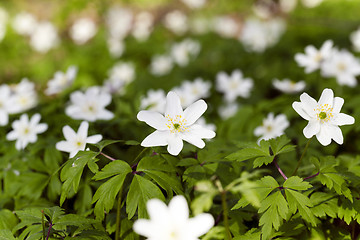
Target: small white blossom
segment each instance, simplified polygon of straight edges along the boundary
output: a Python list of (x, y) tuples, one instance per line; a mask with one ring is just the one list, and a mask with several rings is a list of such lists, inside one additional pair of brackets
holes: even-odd
[(305, 71), (306, 73), (310, 73), (316, 70), (321, 68), (322, 63), (325, 61), (332, 55), (333, 51), (333, 42), (330, 40), (328, 40), (323, 43), (322, 47), (321, 47), (318, 51), (314, 46), (310, 45), (305, 48), (305, 54), (299, 53), (295, 54), (295, 59), (299, 66), (301, 67), (305, 67)]
[(106, 91), (110, 93), (118, 93), (120, 94), (124, 93), (124, 87), (134, 80), (135, 78), (135, 69), (133, 64), (132, 63), (122, 62), (117, 62), (109, 71), (109, 78), (105, 81), (104, 86), (105, 91)]
[(225, 38), (235, 38), (238, 34), (239, 30), (239, 26), (237, 22), (231, 17), (227, 16), (220, 16), (222, 17), (218, 17), (214, 18), (213, 23), (213, 29), (216, 33)]
[(164, 22), (165, 27), (177, 35), (183, 35), (188, 29), (188, 22), (187, 17), (185, 14), (178, 10), (173, 10), (175, 11), (170, 12), (165, 15)]
[(107, 41), (108, 51), (109, 49), (110, 54), (113, 58), (117, 58), (121, 56), (125, 50), (125, 45), (123, 41), (124, 40), (120, 40), (113, 38), (109, 38)]
[(201, 8), (205, 5), (207, 0), (183, 0), (181, 1), (189, 7), (189, 8), (193, 9), (197, 9)]
[(90, 143), (93, 144), (97, 143), (102, 140), (102, 135), (99, 134), (91, 136), (88, 136), (88, 131), (89, 123), (85, 121), (83, 121), (80, 125), (80, 126), (77, 133), (69, 126), (67, 125), (63, 127), (62, 131), (66, 141), (61, 141), (57, 143), (56, 144), (56, 148), (60, 151), (68, 152), (70, 153), (69, 158), (73, 158), (79, 151), (81, 151), (85, 150), (86, 144), (86, 143)]
[(186, 39), (181, 42), (173, 45), (171, 49), (171, 55), (175, 63), (182, 67), (187, 66), (190, 60), (190, 59), (196, 57), (200, 51), (201, 47), (200, 43), (191, 39)]
[(72, 26), (71, 25), (70, 31), (69, 33), (71, 38), (76, 44), (81, 45), (85, 43), (95, 36), (97, 32), (97, 27), (93, 20), (89, 18), (81, 18), (77, 20), (76, 20)]
[(20, 12), (22, 13), (18, 13), (13, 20), (12, 25), (12, 26), (14, 29), (18, 34), (28, 36), (32, 34), (35, 29), (37, 25), (37, 21), (35, 17), (31, 14), (27, 12)]
[(20, 113), (32, 108), (36, 106), (38, 102), (37, 92), (36, 92), (35, 88), (35, 84), (27, 79), (28, 78), (23, 78), (20, 83), (16, 84), (17, 85), (12, 86), (12, 94), (13, 100), (12, 113)]
[(340, 85), (346, 85), (354, 88), (357, 84), (356, 76), (360, 75), (360, 63), (359, 59), (355, 58), (353, 54), (345, 50), (340, 51), (336, 50), (333, 50), (333, 54), (322, 64), (321, 68), (321, 72), (322, 76), (329, 77), (336, 77), (337, 83)]
[(351, 33), (350, 38), (351, 41), (355, 51), (360, 52), (360, 26), (357, 30)]
[(281, 81), (277, 79), (274, 79), (272, 82), (274, 87), (278, 90), (285, 93), (291, 94), (300, 92), (304, 90), (306, 86), (306, 83), (303, 81), (295, 82), (288, 79), (284, 79)]
[(4, 126), (8, 124), (9, 118), (9, 113), (13, 112), (11, 111), (13, 106), (13, 98), (11, 95), (11, 90), (9, 86), (7, 85), (0, 85), (0, 126)]
[(0, 41), (4, 38), (6, 33), (7, 27), (8, 18), (8, 14), (6, 10), (4, 8), (0, 7)]
[(167, 74), (172, 70), (174, 63), (173, 65), (173, 61), (171, 57), (167, 55), (156, 55), (152, 58), (150, 68), (151, 75), (152, 74), (156, 76), (162, 76)]
[(49, 51), (51, 49), (58, 45), (59, 41), (60, 41), (55, 27), (52, 23), (46, 21), (38, 23), (35, 29), (32, 33), (30, 37), (30, 44), (33, 49), (41, 53), (45, 53)]
[(25, 147), (30, 143), (35, 143), (37, 140), (37, 135), (46, 131), (48, 127), (48, 125), (44, 123), (39, 123), (41, 118), (40, 114), (35, 114), (31, 117), (30, 121), (27, 114), (22, 114), (19, 120), (15, 120), (12, 124), (12, 126), (13, 130), (7, 134), (6, 138), (10, 141), (16, 140), (16, 141), (15, 145), (17, 150), (21, 150), (26, 148)]
[(220, 116), (223, 120), (225, 120), (234, 116), (237, 112), (239, 108), (239, 105), (235, 102), (231, 102), (233, 103), (226, 103), (226, 104), (219, 107), (218, 112)]
[(300, 102), (295, 102), (291, 105), (297, 113), (304, 119), (309, 121), (308, 125), (304, 128), (303, 133), (306, 138), (310, 138), (315, 135), (318, 140), (322, 145), (326, 146), (330, 144), (332, 139), (339, 144), (343, 144), (343, 136), (341, 130), (338, 126), (354, 124), (355, 120), (353, 117), (346, 114), (340, 112), (344, 102), (344, 99), (339, 97), (334, 97), (334, 92), (330, 89), (324, 89), (318, 102), (306, 93), (300, 94)]
[(87, 89), (85, 93), (78, 91), (73, 92), (70, 96), (71, 104), (67, 107), (65, 111), (67, 115), (74, 119), (86, 120), (91, 122), (99, 120), (108, 120), (113, 118), (114, 114), (106, 109), (104, 108), (110, 104), (112, 99), (110, 94), (104, 92), (98, 87), (92, 87)]
[(150, 89), (147, 93), (146, 97), (143, 97), (141, 100), (140, 108), (143, 109), (154, 111), (161, 113), (164, 113), (165, 110), (166, 98), (164, 90), (161, 89), (155, 90)]
[(282, 11), (288, 13), (292, 11), (296, 8), (297, 2), (297, 0), (280, 0), (279, 3), (280, 7)]
[(190, 25), (191, 31), (196, 34), (205, 34), (209, 32), (212, 28), (212, 24), (210, 20), (209, 22), (209, 19), (202, 17), (196, 17), (191, 20)]
[(219, 72), (216, 77), (216, 89), (220, 92), (224, 93), (225, 95), (225, 99), (227, 102), (231, 102), (235, 101), (237, 97), (239, 97), (248, 98), (253, 87), (253, 80), (250, 78), (245, 78), (244, 79), (243, 74), (240, 69), (239, 71), (238, 69), (233, 71), (231, 75), (228, 75), (224, 72)]
[(280, 114), (275, 117), (273, 113), (269, 113), (267, 117), (268, 118), (263, 119), (263, 123), (262, 125), (255, 128), (254, 133), (255, 136), (260, 137), (258, 141), (259, 142), (262, 140), (268, 140), (272, 138), (275, 138), (284, 134), (285, 129), (289, 127), (289, 122), (284, 114)]
[(50, 95), (57, 94), (63, 91), (70, 86), (71, 86), (77, 74), (78, 70), (76, 66), (70, 66), (67, 70), (66, 74), (60, 71), (55, 72), (53, 79), (49, 80), (47, 84), (47, 88), (45, 91), (46, 95)]
[(183, 82), (181, 86), (172, 89), (180, 98), (181, 103), (182, 107), (186, 107), (188, 106), (197, 100), (198, 100), (202, 98), (207, 98), (210, 94), (211, 83), (208, 81), (204, 81), (202, 78), (198, 77), (192, 82), (187, 80)]
[(302, 2), (304, 6), (309, 8), (313, 8), (319, 5), (324, 1), (322, 0), (302, 0)]
[(204, 148), (205, 142), (201, 139), (210, 139), (215, 137), (215, 132), (202, 127), (202, 126), (195, 123), (207, 109), (207, 105), (204, 100), (199, 100), (191, 105), (183, 111), (179, 98), (174, 92), (170, 91), (167, 96), (166, 101), (165, 114), (163, 115), (158, 112), (144, 110), (139, 112), (137, 116), (138, 120), (145, 122), (150, 126), (156, 129), (153, 133), (149, 135), (142, 141), (141, 146), (145, 147), (162, 146), (168, 146), (167, 149), (170, 154), (175, 156), (179, 154), (183, 147), (183, 140), (199, 148)]
[(128, 34), (130, 31), (132, 26), (133, 16), (131, 10), (124, 8), (123, 8), (116, 6), (108, 10), (105, 21), (109, 32), (110, 38), (120, 40), (124, 39)]
[(150, 199), (147, 203), (147, 209), (150, 219), (140, 219), (136, 220), (133, 226), (134, 231), (139, 234), (144, 236), (148, 239), (165, 240), (198, 240), (200, 236), (201, 236), (208, 232), (214, 226), (214, 220), (211, 214), (205, 213), (198, 214), (193, 218), (189, 218), (189, 212), (188, 205), (185, 198), (179, 194), (171, 200), (168, 207), (160, 199)]
[(141, 12), (136, 16), (132, 31), (132, 35), (139, 41), (146, 41), (150, 35), (153, 29), (154, 16), (151, 13), (147, 12)]

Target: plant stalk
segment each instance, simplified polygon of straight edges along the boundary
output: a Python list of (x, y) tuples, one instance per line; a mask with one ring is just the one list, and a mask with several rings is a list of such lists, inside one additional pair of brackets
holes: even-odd
[(52, 222), (49, 222), (49, 228), (47, 233), (46, 240), (48, 240), (50, 235), (51, 230), (53, 225)]
[(231, 240), (232, 238), (229, 227), (228, 216), (228, 209), (226, 199), (226, 191), (221, 191), (221, 195), (222, 203), (223, 213), (225, 229), (225, 239), (227, 240)]
[(312, 136), (308, 141), (301, 156), (299, 160), (296, 168), (292, 175), (293, 176), (296, 174), (299, 167), (303, 158), (304, 157), (310, 143), (313, 138)]
[(44, 212), (45, 211), (41, 210), (42, 214), (42, 224), (43, 236), (43, 240), (45, 240), (46, 236), (45, 229), (45, 225), (44, 216)]
[(115, 240), (119, 240), (120, 239), (121, 229), (121, 210), (122, 196), (123, 186), (122, 186), (119, 192), (118, 196), (117, 209), (116, 226)]
[(281, 169), (277, 162), (275, 158), (274, 159), (273, 161), (277, 169), (284, 179), (287, 180), (288, 178)]
[(100, 154), (112, 161), (115, 161), (116, 159), (111, 157), (108, 155), (102, 152), (100, 152)]
[(316, 174), (306, 177), (303, 179), (306, 180), (317, 176), (321, 173), (319, 172), (317, 172)]

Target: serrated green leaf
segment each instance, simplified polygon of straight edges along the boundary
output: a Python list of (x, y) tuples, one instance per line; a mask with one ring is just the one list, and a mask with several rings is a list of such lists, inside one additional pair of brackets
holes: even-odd
[(360, 204), (357, 200), (353, 203), (351, 202), (347, 199), (342, 199), (341, 205), (339, 206), (338, 211), (338, 216), (340, 219), (344, 219), (344, 220), (348, 225), (350, 224), (352, 220), (358, 220), (359, 222), (360, 212)]
[(308, 182), (303, 181), (303, 179), (297, 176), (292, 176), (285, 181), (283, 185), (284, 188), (288, 188), (296, 190), (306, 190), (312, 187), (312, 185)]
[(259, 157), (264, 157), (269, 156), (269, 154), (258, 147), (254, 148), (248, 148), (242, 149), (238, 151), (227, 156), (226, 158), (233, 161), (243, 161)]
[(321, 192), (314, 192), (310, 197), (310, 201), (312, 202), (313, 206), (311, 210), (316, 217), (326, 217), (326, 215), (331, 216), (329, 217), (335, 218), (337, 217), (338, 209), (339, 208), (337, 203), (338, 201), (336, 197), (335, 199), (333, 194), (332, 194)]
[(131, 172), (132, 170), (128, 163), (127, 163), (124, 161), (120, 160), (116, 160), (116, 161), (111, 162), (104, 166), (103, 169), (94, 176), (93, 179), (97, 181), (105, 179), (111, 177), (115, 175), (121, 174), (125, 174)]
[(121, 143), (119, 142), (124, 143), (125, 141), (123, 140), (105, 140), (101, 141), (99, 143), (93, 144), (92, 145), (96, 146), (99, 150), (99, 152), (103, 152), (101, 151), (107, 146), (112, 145), (110, 144)]
[(309, 207), (313, 207), (312, 203), (308, 197), (303, 194), (293, 190), (289, 189), (285, 189), (285, 192), (289, 206), (289, 208), (290, 212), (294, 214), (298, 209), (300, 215), (305, 221), (309, 222), (312, 226), (316, 226), (316, 219)]
[(319, 160), (315, 157), (311, 157), (310, 160), (311, 163), (314, 164), (315, 168), (316, 166), (317, 171), (320, 171), (320, 164)]
[(135, 175), (130, 185), (130, 186), (126, 201), (126, 211), (128, 215), (128, 219), (130, 219), (134, 216), (137, 209), (138, 209), (138, 218), (147, 218), (146, 203), (148, 200), (153, 198), (157, 198), (163, 201), (165, 200), (164, 196), (159, 188), (153, 183), (149, 180), (145, 178), (138, 175)]
[(231, 209), (231, 210), (235, 210), (237, 209), (246, 207), (249, 203), (248, 199), (247, 201), (246, 198), (242, 197)]
[(258, 193), (259, 191), (260, 200), (262, 200), (266, 198), (273, 190), (279, 187), (279, 186), (278, 182), (272, 177), (270, 176), (266, 176), (257, 181), (259, 188), (257, 188)]
[(16, 240), (16, 239), (12, 233), (9, 229), (0, 229), (0, 240)]
[(73, 214), (68, 214), (62, 216), (55, 221), (54, 224), (66, 226), (76, 226), (81, 227), (84, 225), (89, 225), (93, 224), (100, 223), (100, 222), (94, 219), (85, 218), (85, 217), (79, 215)]
[(287, 135), (282, 135), (279, 137), (268, 140), (274, 156), (282, 153), (290, 152), (294, 150), (295, 150), (295, 146), (291, 145), (287, 145), (291, 142), (290, 141), (286, 136)]
[(341, 176), (333, 167), (329, 167), (324, 170), (321, 170), (320, 174), (317, 177), (323, 185), (326, 185), (330, 190), (333, 189), (340, 195), (344, 195), (347, 199), (348, 198), (352, 203), (353, 201), (352, 195), (350, 190), (347, 186), (347, 184), (343, 176)]
[(262, 166), (263, 164), (268, 165), (268, 164), (273, 162), (274, 156), (268, 156), (264, 157), (259, 157), (255, 159), (253, 163), (253, 167), (256, 168)]

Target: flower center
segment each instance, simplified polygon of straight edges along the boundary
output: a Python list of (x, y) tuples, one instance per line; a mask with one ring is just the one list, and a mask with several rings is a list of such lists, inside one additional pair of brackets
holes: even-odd
[(320, 62), (322, 59), (322, 55), (319, 53), (317, 53), (314, 58), (315, 62)]
[(324, 119), (328, 116), (327, 115), (325, 112), (320, 112), (319, 114), (319, 118), (323, 120)]
[(78, 141), (76, 143), (77, 147), (80, 147), (82, 144), (82, 142)]
[(317, 120), (318, 120), (322, 123), (324, 122), (328, 122), (333, 116), (333, 112), (332, 114), (333, 108), (330, 108), (328, 104), (323, 104), (325, 105), (320, 105), (315, 109), (313, 110), (316, 112)]
[(338, 63), (337, 68), (339, 69), (337, 70), (344, 71), (346, 69), (346, 65), (342, 63)]
[(267, 125), (269, 126), (266, 126), (266, 130), (269, 132), (273, 131), (272, 130), (272, 126), (271, 125)]
[(30, 131), (31, 130), (27, 127), (25, 127), (23, 131), (24, 135), (28, 135)]
[(168, 122), (166, 125), (169, 129), (171, 133), (186, 132), (188, 128), (185, 126), (186, 122), (186, 118), (185, 120), (182, 115), (175, 115), (175, 117), (173, 118), (168, 115), (164, 116), (167, 118)]

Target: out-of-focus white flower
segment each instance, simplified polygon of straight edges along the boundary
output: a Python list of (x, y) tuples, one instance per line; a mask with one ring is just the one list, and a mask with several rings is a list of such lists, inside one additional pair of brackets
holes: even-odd
[(70, 66), (67, 70), (66, 74), (60, 71), (55, 72), (53, 79), (49, 80), (47, 84), (47, 88), (45, 91), (46, 95), (50, 95), (57, 94), (63, 91), (70, 86), (71, 86), (77, 74), (78, 70), (76, 66)]
[(103, 91), (98, 87), (91, 87), (84, 92), (78, 91), (73, 92), (70, 96), (71, 104), (67, 107), (65, 111), (67, 115), (74, 119), (86, 120), (92, 122), (98, 120), (108, 120), (113, 118), (114, 114), (106, 109), (104, 108), (110, 104), (112, 99), (110, 94)]
[(149, 135), (142, 141), (141, 146), (147, 147), (160, 146), (168, 146), (167, 149), (170, 154), (175, 156), (179, 154), (183, 147), (183, 140), (199, 148), (203, 148), (206, 143), (201, 139), (210, 139), (216, 136), (214, 132), (195, 123), (207, 109), (207, 105), (204, 100), (199, 100), (191, 105), (183, 111), (179, 98), (174, 92), (170, 91), (167, 96), (166, 101), (165, 114), (163, 115), (158, 112), (142, 110), (137, 115), (138, 120), (145, 122), (150, 126), (156, 129), (156, 131)]
[(20, 12), (22, 13), (18, 13), (14, 18), (12, 24), (12, 26), (14, 29), (18, 34), (27, 36), (31, 35), (34, 31), (37, 25), (37, 21), (35, 17), (31, 14), (27, 12)]
[(328, 40), (323, 43), (322, 47), (318, 50), (314, 47), (315, 46), (310, 45), (305, 48), (305, 54), (299, 53), (295, 54), (295, 59), (299, 66), (304, 67), (305, 67), (305, 71), (306, 73), (310, 73), (320, 68), (322, 63), (332, 55), (333, 51), (333, 42), (330, 40)]
[(69, 33), (71, 38), (76, 44), (81, 45), (85, 43), (95, 36), (97, 32), (97, 27), (95, 23), (92, 19), (88, 18), (81, 18), (77, 20), (76, 20), (71, 27)]
[(166, 98), (164, 90), (161, 89), (155, 90), (150, 89), (147, 93), (146, 97), (143, 97), (141, 100), (140, 108), (145, 110), (149, 110), (154, 111), (161, 113), (164, 113), (165, 110)]
[(48, 127), (48, 125), (44, 123), (39, 123), (41, 118), (41, 114), (36, 114), (32, 116), (30, 120), (27, 114), (22, 114), (19, 120), (15, 120), (12, 124), (12, 126), (13, 130), (9, 132), (6, 136), (7, 140), (11, 141), (16, 140), (15, 147), (16, 145), (16, 149), (20, 150), (25, 148), (28, 144), (29, 143), (35, 143), (37, 140), (37, 135), (46, 131)]
[(77, 133), (69, 126), (67, 125), (63, 127), (62, 131), (66, 141), (61, 141), (56, 143), (56, 148), (60, 151), (68, 152), (70, 153), (69, 158), (73, 158), (79, 151), (81, 151), (85, 150), (86, 144), (86, 143), (90, 143), (93, 144), (97, 143), (102, 140), (102, 135), (98, 134), (92, 136), (88, 136), (88, 131), (89, 123), (85, 121), (83, 121), (80, 125), (80, 126)]
[(178, 35), (183, 35), (188, 29), (188, 20), (186, 15), (180, 11), (179, 10), (175, 10), (171, 12), (170, 12), (165, 15), (164, 22), (165, 27), (174, 33)]
[(360, 52), (360, 26), (357, 30), (351, 33), (350, 38), (351, 41), (355, 51)]
[(153, 29), (153, 26), (154, 18), (152, 14), (148, 12), (140, 12), (136, 17), (132, 31), (132, 35), (139, 41), (146, 41), (151, 33)]
[(109, 92), (110, 93), (118, 93), (122, 94), (125, 86), (131, 82), (135, 79), (135, 69), (132, 63), (122, 62), (117, 62), (109, 71), (109, 78), (105, 81), (104, 86), (105, 91)]
[(354, 88), (357, 84), (356, 76), (360, 75), (360, 63), (359, 59), (355, 58), (353, 54), (345, 50), (340, 51), (336, 50), (333, 50), (333, 54), (322, 64), (321, 68), (321, 72), (323, 76), (328, 77), (336, 77), (337, 83), (340, 85), (346, 85)]
[(185, 4), (190, 8), (193, 9), (197, 9), (201, 8), (206, 4), (206, 0), (183, 0), (181, 1)]
[(124, 39), (128, 34), (130, 31), (132, 26), (133, 16), (131, 10), (124, 8), (122, 8), (117, 6), (108, 10), (106, 17), (106, 22), (110, 36), (110, 38), (120, 40)]
[(39, 52), (44, 53), (48, 52), (51, 49), (58, 45), (59, 41), (59, 38), (55, 26), (51, 23), (47, 21), (42, 22), (38, 23), (35, 29), (32, 33), (30, 37), (30, 44), (33, 49)]
[(115, 58), (116, 58), (120, 57), (123, 53), (125, 49), (125, 45), (123, 41), (124, 40), (120, 40), (113, 38), (109, 38), (107, 41), (108, 48), (111, 56)]
[(291, 105), (297, 113), (304, 119), (309, 121), (308, 125), (303, 129), (303, 133), (306, 138), (310, 138), (315, 135), (319, 142), (324, 146), (330, 145), (332, 139), (339, 144), (343, 144), (343, 136), (341, 130), (338, 126), (354, 124), (355, 120), (353, 117), (346, 114), (340, 112), (344, 102), (344, 99), (340, 97), (334, 97), (334, 92), (330, 89), (324, 89), (318, 102), (306, 93), (300, 94), (300, 102), (295, 102)]
[(244, 78), (242, 72), (238, 69), (233, 71), (231, 75), (227, 75), (225, 72), (219, 72), (216, 77), (216, 89), (220, 92), (224, 93), (225, 95), (225, 100), (228, 102), (234, 102), (238, 96), (245, 98), (247, 98), (250, 96), (250, 92), (253, 87), (253, 80), (250, 78)]
[(213, 23), (213, 29), (216, 33), (225, 38), (235, 38), (238, 34), (239, 30), (239, 26), (236, 21), (232, 18), (228, 16), (220, 16), (222, 17), (218, 17), (214, 18)]
[(28, 78), (23, 78), (21, 82), (13, 86), (12, 87), (13, 105), (11, 108), (12, 113), (19, 113), (35, 107), (38, 101), (37, 93), (35, 89), (35, 84), (27, 79)]
[(302, 0), (303, 5), (306, 7), (311, 8), (315, 7), (319, 5), (324, 1), (322, 0)]
[(209, 19), (201, 17), (196, 17), (191, 20), (190, 25), (191, 31), (196, 34), (205, 34), (209, 32), (211, 30), (212, 26), (211, 21), (209, 21)]
[(288, 79), (284, 79), (281, 81), (277, 79), (274, 79), (272, 82), (274, 87), (282, 92), (290, 94), (296, 93), (300, 92), (304, 90), (306, 86), (306, 83), (303, 81), (295, 82)]
[(226, 103), (226, 104), (219, 107), (218, 112), (220, 116), (223, 120), (230, 118), (236, 114), (239, 108), (239, 105), (235, 102), (231, 102), (233, 103)]
[(214, 224), (214, 219), (210, 214), (206, 213), (199, 214), (193, 218), (189, 218), (189, 209), (186, 200), (182, 195), (178, 195), (171, 200), (168, 207), (159, 199), (150, 199), (147, 203), (147, 210), (151, 220), (143, 219), (139, 219), (135, 221), (133, 228), (135, 232), (148, 238), (146, 239), (167, 240), (197, 240), (211, 229)]
[(1, 7), (0, 8), (0, 41), (5, 37), (7, 25), (8, 18), (8, 14), (6, 10)]
[(286, 115), (282, 114), (280, 114), (275, 117), (274, 118), (274, 113), (269, 113), (267, 117), (268, 118), (263, 119), (263, 123), (262, 125), (255, 128), (254, 133), (255, 136), (259, 137), (258, 142), (262, 140), (267, 140), (273, 138), (275, 138), (284, 134), (285, 129), (289, 127), (289, 122), (287, 119)]
[(292, 11), (296, 8), (297, 2), (297, 0), (280, 0), (279, 3), (279, 5), (282, 11), (287, 13)]
[(187, 66), (190, 60), (190, 59), (196, 57), (200, 51), (201, 47), (200, 43), (191, 39), (186, 39), (181, 42), (173, 45), (171, 49), (171, 55), (175, 63), (182, 67)]
[(167, 74), (172, 70), (173, 66), (173, 61), (171, 57), (167, 55), (156, 55), (152, 58), (150, 68), (151, 75), (152, 74), (156, 76), (162, 76)]
[(262, 21), (258, 19), (251, 18), (246, 20), (241, 33), (239, 39), (243, 44), (247, 51), (262, 52), (267, 48), (272, 46), (276, 44), (285, 30), (286, 26), (285, 22), (279, 18), (275, 18), (270, 20)]
[(13, 106), (13, 98), (11, 95), (11, 90), (9, 86), (4, 84), (2, 85), (0, 85), (0, 126), (4, 126), (8, 124), (9, 118), (8, 114), (12, 112), (11, 110)]
[(193, 102), (202, 98), (207, 98), (210, 94), (211, 83), (208, 81), (204, 81), (202, 78), (198, 77), (192, 82), (187, 80), (183, 82), (181, 86), (171, 89), (179, 96), (182, 107), (184, 108), (188, 106), (193, 103)]

